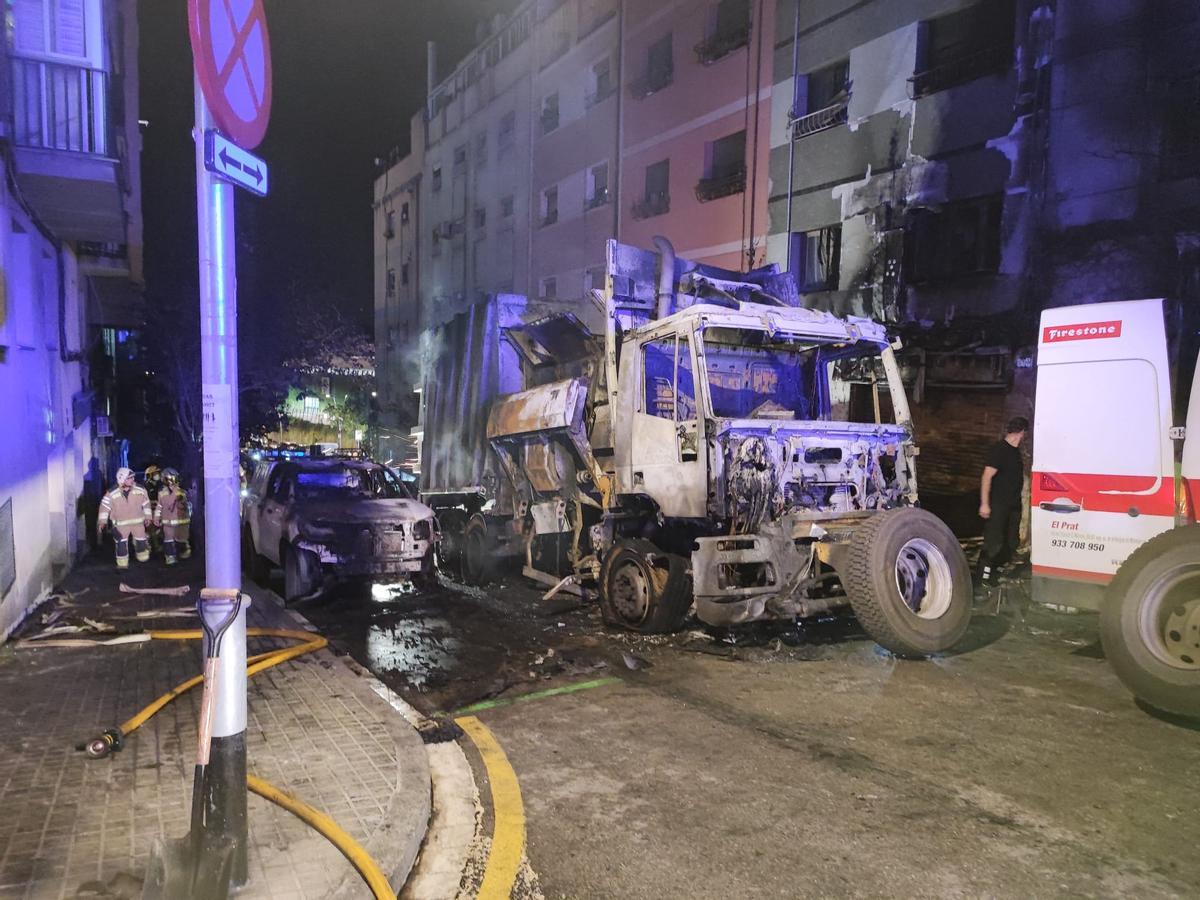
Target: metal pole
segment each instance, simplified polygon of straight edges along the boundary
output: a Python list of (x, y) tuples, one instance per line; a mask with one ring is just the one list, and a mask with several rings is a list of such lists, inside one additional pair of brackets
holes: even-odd
[(796, 278), (792, 272), (793, 261), (793, 241), (792, 232), (795, 144), (793, 129), (798, 99), (798, 44), (800, 17), (800, 0), (795, 0), (792, 58), (792, 67), (793, 87), (791, 109), (789, 110), (787, 136), (789, 150), (788, 157), (788, 180), (786, 222), (786, 270), (791, 277)]
[[(194, 85), (200, 304), (201, 352), (204, 425), (203, 466), (204, 470), (206, 587), (241, 590), (237, 351), (234, 186), (211, 175), (204, 166), (204, 135), (213, 124), (197, 78)], [(214, 836), (234, 843), (233, 883), (240, 885), (247, 881), (246, 698), (246, 612), (244, 607), (224, 636), (217, 674), (213, 735), (205, 802), (205, 820)], [(221, 603), (208, 603), (211, 618), (218, 621), (229, 610)]]

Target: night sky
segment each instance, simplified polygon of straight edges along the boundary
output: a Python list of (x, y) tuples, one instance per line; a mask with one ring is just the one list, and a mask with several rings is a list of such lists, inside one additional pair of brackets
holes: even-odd
[[(372, 305), (372, 188), (375, 160), (395, 146), (407, 147), (410, 115), (424, 102), (426, 40), (437, 40), (443, 75), (474, 43), (476, 21), (516, 5), (509, 0), (265, 0), (274, 64), (273, 112), (266, 139), (255, 151), (271, 166), (271, 196), (262, 201), (238, 192), (239, 302), (246, 314), (275, 309), (289, 286), (322, 294), (369, 329)], [(141, 117), (146, 120), (142, 161), (147, 290), (150, 301), (167, 292), (196, 292), (195, 185), (190, 129), (193, 120), (191, 62), (186, 23), (186, 0), (139, 0)]]

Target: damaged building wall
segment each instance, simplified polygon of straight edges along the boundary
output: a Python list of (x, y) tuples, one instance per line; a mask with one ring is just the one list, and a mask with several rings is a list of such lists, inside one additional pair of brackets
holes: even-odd
[(1197, 5), (1171, 0), (1012, 2), (800, 3), (798, 41), (794, 43), (795, 5), (781, 0), (778, 10), (772, 138), (769, 261), (790, 265), (807, 306), (879, 317), (892, 324), (924, 363), (914, 416), (920, 429), (923, 494), (968, 498), (976, 488), (983, 450), (1011, 415), (1033, 412), (1033, 359), (1037, 314), (1046, 306), (1150, 296), (1169, 297), (1179, 322), (1196, 306), (1195, 235), (1200, 165), (1200, 125), (1180, 126), (1179, 120), (1199, 122)]

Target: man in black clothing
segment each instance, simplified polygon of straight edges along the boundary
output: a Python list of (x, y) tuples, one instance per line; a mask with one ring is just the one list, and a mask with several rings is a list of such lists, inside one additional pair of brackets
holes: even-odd
[(1023, 417), (1015, 417), (1008, 422), (1004, 439), (988, 448), (981, 482), (979, 515), (984, 519), (983, 542), (979, 562), (979, 575), (984, 585), (994, 583), (997, 568), (1010, 560), (1018, 545), (1022, 506), (1022, 492), (1024, 480), (1024, 464), (1019, 448), (1028, 430), (1028, 420)]

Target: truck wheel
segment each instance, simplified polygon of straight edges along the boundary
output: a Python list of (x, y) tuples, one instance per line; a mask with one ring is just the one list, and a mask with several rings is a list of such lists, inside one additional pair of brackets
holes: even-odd
[(882, 647), (902, 657), (923, 657), (948, 650), (962, 638), (970, 622), (973, 593), (970, 568), (957, 540), (944, 522), (925, 510), (902, 508), (877, 513), (855, 531), (850, 543), (845, 573), (840, 572), (852, 609), (863, 628)]
[(288, 546), (283, 551), (284, 585), (284, 601), (289, 603), (310, 597), (316, 589), (320, 575), (320, 562), (316, 555), (310, 551)]
[(451, 577), (461, 576), (462, 554), (462, 542), (468, 518), (465, 512), (455, 509), (447, 509), (438, 513), (438, 522), (443, 539), (437, 544), (436, 555), (437, 568)]
[(1142, 701), (1162, 711), (1192, 717), (1200, 717), (1200, 526), (1190, 526), (1167, 531), (1139, 547), (1122, 565), (1107, 590), (1100, 618), (1101, 641), (1106, 655), (1124, 685)]
[(412, 585), (421, 592), (428, 592), (437, 588), (439, 584), (434, 550), (430, 549), (423, 560), (421, 569), (411, 575)]
[(253, 540), (251, 531), (248, 527), (243, 530), (242, 551), (242, 562), (243, 568), (254, 583), (260, 586), (267, 586), (269, 580), (271, 567), (270, 562), (256, 551)]
[(468, 522), (462, 536), (460, 551), (462, 579), (469, 585), (483, 585), (489, 582), (494, 574), (494, 563), (492, 542), (488, 534), (486, 522), (481, 516), (473, 516)]
[(600, 604), (605, 622), (643, 633), (660, 633), (678, 630), (684, 623), (692, 603), (692, 583), (686, 558), (663, 552), (647, 540), (619, 540), (605, 557), (600, 574)]

